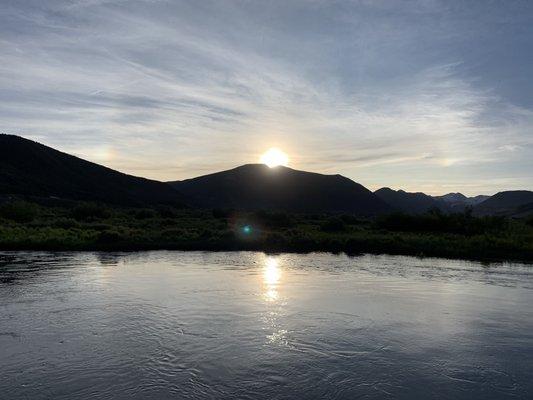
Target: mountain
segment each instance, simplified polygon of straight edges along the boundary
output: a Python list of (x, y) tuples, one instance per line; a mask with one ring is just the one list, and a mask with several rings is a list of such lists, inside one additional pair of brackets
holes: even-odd
[(475, 206), (475, 205), (479, 204), (484, 201), (491, 197), (492, 196), (482, 195), (478, 195), (473, 197), (469, 197), (466, 199), (466, 203), (471, 206)]
[(461, 193), (450, 193), (440, 196), (434, 196), (435, 199), (441, 200), (447, 203), (462, 203), (466, 202), (468, 198), (464, 195)]
[(512, 216), (517, 218), (528, 217), (533, 216), (533, 201), (532, 203), (528, 203), (520, 206), (514, 209)]
[(440, 196), (430, 196), (420, 192), (412, 193), (401, 190), (396, 191), (389, 188), (381, 188), (374, 193), (382, 200), (396, 210), (412, 214), (424, 213), (431, 209), (439, 209), (445, 212), (464, 212), (467, 207), (473, 207), (488, 199), (490, 196), (481, 195), (473, 197), (468, 197), (460, 193), (450, 193)]
[(261, 164), (248, 164), (233, 169), (182, 181), (168, 182), (177, 190), (193, 199), (201, 206), (207, 208), (222, 208), (248, 210), (254, 210), (265, 209), (307, 213), (312, 212), (351, 213), (363, 215), (370, 215), (390, 211), (389, 207), (370, 191), (363, 186), (341, 175), (326, 175), (296, 170), (281, 166), (270, 168)]
[(473, 207), (489, 198), (491, 196), (480, 195), (472, 197), (468, 197), (460, 193), (450, 193), (440, 196), (433, 196), (433, 198), (440, 202), (444, 202), (448, 207), (449, 211), (454, 212), (460, 212), (464, 211), (468, 207)]
[(439, 201), (430, 196), (420, 192), (414, 193), (406, 192), (402, 190), (395, 191), (395, 190), (388, 188), (381, 188), (373, 193), (395, 210), (410, 214), (417, 214), (426, 212), (431, 209), (437, 208), (446, 211), (447, 209), (446, 205), (443, 201)]
[(519, 214), (523, 214), (525, 210), (529, 209), (533, 200), (533, 191), (518, 190), (516, 191), (506, 191), (497, 193), (474, 207), (474, 213), (478, 215), (500, 215), (513, 216)]
[(7, 195), (21, 195), (43, 197), (55, 197), (67, 199), (99, 201), (123, 205), (166, 204), (183, 205), (184, 197), (167, 184), (152, 180), (131, 176), (59, 151), (33, 141), (12, 135), (0, 134), (0, 194)]

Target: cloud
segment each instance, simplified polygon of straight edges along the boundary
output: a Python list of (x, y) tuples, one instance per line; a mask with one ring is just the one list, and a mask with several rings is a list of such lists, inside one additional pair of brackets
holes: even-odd
[[(468, 74), (474, 66), (464, 53), (463, 42), (484, 45), (475, 39), (485, 28), (469, 20), (463, 21), (449, 4), (436, 1), (378, 2), (355, 1), (335, 2), (189, 2), (141, 1), (94, 1), (10, 2), (2, 6), (0, 88), (2, 131), (28, 136), (116, 168), (158, 179), (180, 179), (246, 162), (256, 162), (261, 151), (274, 145), (288, 151), (295, 167), (343, 174), (370, 186), (383, 182), (388, 186), (427, 184), (444, 189), (446, 175), (462, 167), (461, 187), (472, 181), (472, 190), (480, 190), (476, 180), (486, 181), (490, 174), (499, 174), (502, 187), (530, 168), (532, 110), (506, 96), (507, 91), (487, 84), (482, 74)], [(495, 12), (480, 13), (481, 19), (496, 21)], [(520, 178), (524, 186), (533, 187), (532, 180)]]

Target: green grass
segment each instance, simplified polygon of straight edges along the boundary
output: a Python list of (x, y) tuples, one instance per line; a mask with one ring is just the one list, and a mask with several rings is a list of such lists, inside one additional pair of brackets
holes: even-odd
[(511, 220), (499, 217), (476, 218), (467, 213), (446, 215), (435, 212), (417, 216), (394, 214), (373, 219), (365, 219), (347, 215), (336, 216), (324, 215), (301, 215), (264, 211), (251, 213), (214, 210), (175, 209), (167, 206), (143, 209), (117, 208), (91, 203), (70, 203), (59, 206), (44, 206), (22, 201), (14, 201), (0, 205), (0, 250), (131, 250), (158, 249), (203, 250), (257, 250), (277, 252), (299, 252), (320, 251), (357, 253), (381, 253), (486, 260), (498, 260), (533, 261), (533, 224), (531, 220)]

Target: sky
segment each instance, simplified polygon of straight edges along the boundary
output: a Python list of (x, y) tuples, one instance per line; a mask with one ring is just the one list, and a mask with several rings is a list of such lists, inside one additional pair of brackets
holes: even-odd
[(0, 132), (19, 135), (127, 173), (160, 180), (179, 180), (255, 162), (270, 147), (279, 147), (289, 155), (291, 168), (346, 176), (373, 190), (384, 187), (437, 194), (459, 191), (468, 195), (489, 194), (512, 189), (533, 189), (533, 1), (335, 0), (192, 0), (188, 1), (142, 0), (0, 0)]

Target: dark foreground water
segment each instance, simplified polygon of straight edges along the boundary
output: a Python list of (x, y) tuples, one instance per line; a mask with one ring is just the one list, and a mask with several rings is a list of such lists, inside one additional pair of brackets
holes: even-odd
[(485, 265), (469, 262), (389, 256), (364, 256), (353, 258), (323, 254), (267, 256), (261, 253), (150, 252), (127, 254), (69, 253), (0, 253), (0, 399), (204, 399), (233, 398), (268, 399), (316, 399), (320, 398), (361, 399), (480, 399), (533, 398), (533, 267), (521, 265)]

